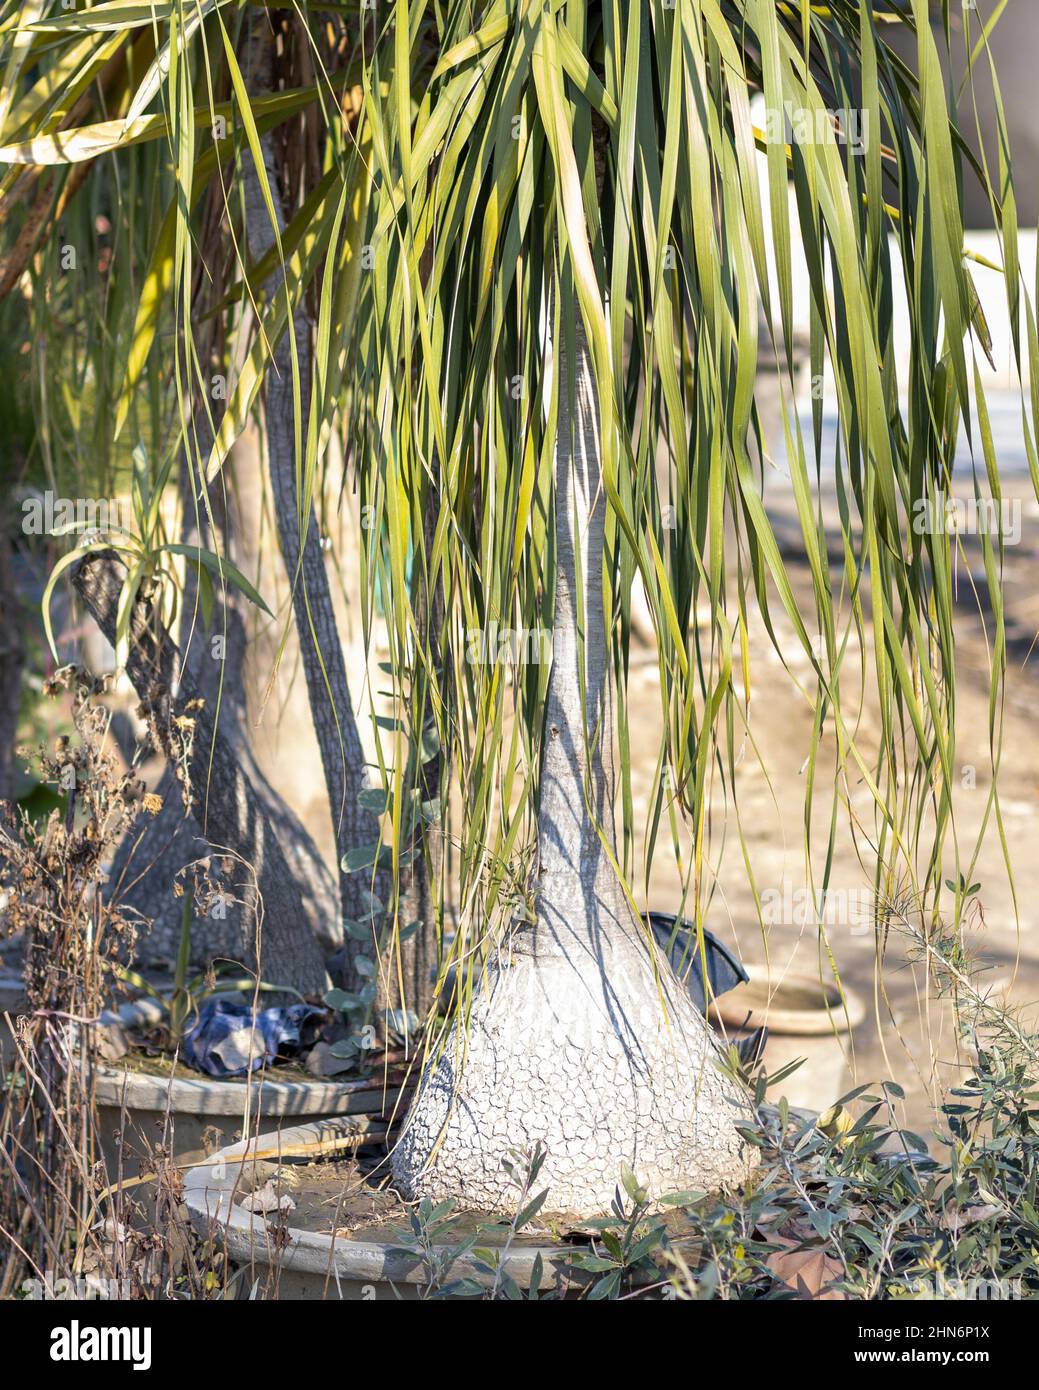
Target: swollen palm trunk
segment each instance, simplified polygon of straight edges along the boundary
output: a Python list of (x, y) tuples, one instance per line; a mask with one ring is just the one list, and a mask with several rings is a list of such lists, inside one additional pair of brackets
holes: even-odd
[[(501, 1209), (516, 1197), (502, 1161), (543, 1142), (548, 1154), (538, 1182), (549, 1185), (548, 1208), (588, 1215), (608, 1210), (625, 1164), (654, 1192), (711, 1188), (741, 1180), (748, 1168), (745, 1147), (736, 1129), (745, 1107), (736, 1085), (722, 1074), (708, 1026), (662, 956), (653, 957), (604, 849), (597, 824), (613, 847), (612, 702), (603, 607), (602, 562), (604, 516), (598, 422), (593, 374), (583, 327), (577, 315), (574, 380), (561, 350), (558, 434), (555, 460), (556, 582), (552, 669), (548, 695), (538, 831), (539, 866), (536, 926), (513, 937), (511, 955), (492, 971), (466, 1025), (458, 1022), (426, 1075), (394, 1156), (394, 1176), (409, 1196), (453, 1197), (469, 1208)], [(587, 634), (581, 651), (579, 623)]]

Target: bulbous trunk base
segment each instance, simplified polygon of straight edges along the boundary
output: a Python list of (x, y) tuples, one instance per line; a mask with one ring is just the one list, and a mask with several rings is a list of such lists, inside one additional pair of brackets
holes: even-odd
[(550, 1188), (545, 1210), (591, 1216), (608, 1211), (626, 1163), (654, 1196), (682, 1190), (712, 1190), (744, 1181), (750, 1171), (749, 1149), (735, 1127), (748, 1119), (747, 1102), (739, 1087), (717, 1068), (719, 1052), (705, 1021), (662, 959), (658, 959), (659, 989), (647, 951), (630, 941), (599, 958), (593, 948), (572, 945), (543, 957), (520, 953), (494, 971), (471, 1011), (468, 1031), (455, 1024), (439, 1059), (429, 1066), (392, 1159), (395, 1180), (406, 1197), (454, 1198), (465, 1209), (510, 1211), (518, 1194), (502, 1163), (542, 1141), (548, 1153), (535, 1189)]

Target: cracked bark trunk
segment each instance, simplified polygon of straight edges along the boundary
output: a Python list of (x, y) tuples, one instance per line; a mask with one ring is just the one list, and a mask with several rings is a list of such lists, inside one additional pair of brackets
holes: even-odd
[[(216, 725), (215, 710), (204, 699), (174, 643), (160, 627), (146, 600), (138, 600), (132, 618), (127, 673), (169, 758), (175, 764), (183, 752), (175, 721), (184, 718), (194, 723), (186, 772), (193, 814), (207, 840), (219, 851), (236, 857), (230, 890), (245, 903), (246, 920), (258, 924), (246, 963), (255, 968), (262, 980), (313, 995), (323, 993), (328, 983), (321, 952), (306, 926), (308, 910), (264, 804), (264, 795), (253, 782), (248, 760)], [(109, 642), (113, 643), (123, 567), (113, 552), (94, 552), (83, 559), (73, 572), (73, 585)]]
[(556, 557), (552, 660), (545, 712), (538, 821), (538, 918), (531, 935), (536, 953), (564, 953), (580, 939), (599, 954), (609, 944), (600, 938), (604, 926), (598, 913), (573, 921), (574, 904), (598, 902), (610, 906), (612, 919), (623, 922), (632, 915), (597, 828), (601, 826), (611, 850), (615, 852), (614, 796), (615, 784), (612, 681), (603, 600), (603, 560), (606, 502), (601, 470), (600, 426), (593, 370), (583, 323), (577, 312), (574, 327), (574, 361), (571, 367), (564, 340), (559, 343), (556, 356), (560, 382), (554, 486)]
[[(302, 509), (297, 471), (293, 371), (293, 340), (298, 364), (301, 409), (300, 439), (307, 439), (311, 378), (311, 340), (306, 308), (301, 302), (293, 316), (291, 328), (275, 349), (263, 392), (269, 474), (281, 549), (292, 590), (293, 606), (312, 718), (320, 752), (337, 845), (340, 907), (343, 918), (366, 920), (369, 914), (363, 894), (369, 883), (363, 873), (346, 874), (341, 861), (348, 851), (379, 841), (378, 820), (360, 806), (357, 797), (365, 785), (365, 760), (353, 708), (313, 503)], [(276, 243), (258, 172), (249, 155), (244, 160), (244, 196), (248, 249), (253, 260), (265, 255)], [(245, 67), (250, 90), (258, 95), (274, 89), (274, 41), (265, 15), (252, 21)], [(269, 135), (260, 139), (266, 177), (273, 194), (279, 233), (285, 225), (274, 145)], [(355, 990), (364, 980), (353, 968), (349, 956), (371, 950), (345, 937), (344, 985)], [(276, 270), (262, 287), (267, 304), (285, 292), (282, 271)]]

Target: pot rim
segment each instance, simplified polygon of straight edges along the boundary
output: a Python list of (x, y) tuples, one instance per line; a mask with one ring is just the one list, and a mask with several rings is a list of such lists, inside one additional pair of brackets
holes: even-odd
[[(764, 962), (744, 962), (749, 979), (724, 997), (711, 1001), (711, 1018), (731, 1029), (755, 1028), (765, 1024), (773, 1034), (816, 1036), (848, 1033), (865, 1020), (866, 1008), (861, 996), (850, 986), (803, 972), (770, 970)], [(817, 1007), (783, 1004), (795, 991), (799, 994), (815, 992), (818, 997)]]
[(96, 1095), (100, 1105), (148, 1110), (203, 1116), (288, 1116), (370, 1114), (375, 1104), (380, 1109), (394, 1088), (383, 1088), (378, 1079), (358, 1078), (348, 1081), (288, 1081), (272, 1079), (261, 1071), (235, 1081), (208, 1077), (189, 1078), (156, 1076), (111, 1065), (103, 1065), (96, 1068)]
[[(248, 1212), (235, 1201), (235, 1189), (251, 1152), (278, 1144), (293, 1145), (356, 1132), (361, 1117), (342, 1116), (322, 1122), (311, 1122), (229, 1145), (213, 1155), (210, 1162), (185, 1172), (182, 1197), (195, 1232), (206, 1238), (218, 1233), (228, 1258), (236, 1263), (274, 1266), (327, 1279), (328, 1294), (333, 1297), (339, 1280), (409, 1284), (427, 1282), (419, 1256), (399, 1254), (399, 1241), (362, 1239), (306, 1231), (287, 1225), (287, 1242), (281, 1250), (272, 1244), (265, 1215)], [(568, 1261), (569, 1246), (524, 1246), (509, 1252), (504, 1268), (521, 1287), (529, 1286), (539, 1254), (545, 1276), (567, 1286), (580, 1286), (589, 1280)], [(452, 1267), (454, 1277), (466, 1277), (489, 1287), (494, 1280), (466, 1253)]]

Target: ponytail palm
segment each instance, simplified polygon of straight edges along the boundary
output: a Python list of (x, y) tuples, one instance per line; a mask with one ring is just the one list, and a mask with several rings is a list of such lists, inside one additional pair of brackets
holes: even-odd
[[(84, 7), (43, 0), (26, 5), (0, 4), (0, 56), (6, 83), (0, 102), (0, 194), (7, 234), (0, 252), (0, 298), (24, 299), (36, 341), (36, 446), (57, 495), (110, 495), (127, 490), (131, 454), (161, 540), (164, 499), (179, 475), (189, 577), (178, 606), (173, 568), (164, 573), (162, 619), (178, 621), (187, 661), (206, 668), (202, 689), (251, 765), (245, 724), (232, 718), (247, 696), (243, 663), (220, 629), (222, 604), (200, 562), (197, 586), (189, 572), (201, 535), (223, 544), (214, 513), (244, 503), (247, 484), (227, 459), (251, 420), (263, 426), (275, 525), (291, 590), (303, 670), (339, 857), (355, 855), (377, 837), (377, 819), (359, 801), (366, 769), (335, 619), (318, 513), (323, 498), (325, 445), (343, 392), (345, 325), (350, 323), (368, 175), (357, 141), (358, 24), (338, 6), (319, 15), (291, 4), (239, 6), (226, 0), (161, 0), (154, 7), (111, 0)], [(297, 971), (281, 981), (305, 991), (319, 990), (326, 974), (310, 929), (318, 916), (322, 939), (343, 942), (343, 919), (355, 925), (345, 944), (344, 974), (360, 985), (358, 934), (373, 917), (359, 881), (342, 870), (339, 895), (330, 895), (328, 870), (285, 806), (269, 803), (284, 859), (308, 911), (257, 913), (235, 952), (259, 950), (259, 938), (286, 940)], [(149, 918), (158, 918), (171, 900), (172, 872), (200, 849), (194, 821), (171, 843), (176, 803), (152, 837), (166, 848), (160, 861), (131, 835), (120, 858), (135, 869), (117, 880)], [(265, 820), (253, 796), (231, 845), (254, 876), (262, 871), (255, 828)], [(119, 624), (127, 630), (146, 555), (121, 592)], [(211, 953), (220, 943), (202, 931), (196, 945)], [(191, 788), (207, 806), (207, 788)]]
[[(633, 832), (629, 778), (614, 788), (615, 735), (625, 748), (624, 692), (632, 583), (641, 581), (657, 628), (664, 742), (646, 842), (651, 856), (659, 819), (689, 831), (696, 919), (701, 923), (713, 796), (728, 795), (749, 708), (748, 611), (755, 602), (770, 633), (778, 604), (811, 668), (801, 692), (816, 711), (806, 806), (806, 845), (825, 736), (831, 736), (834, 809), (853, 779), (872, 794), (877, 886), (909, 880), (936, 911), (950, 821), (955, 718), (950, 535), (911, 529), (915, 505), (947, 494), (959, 421), (969, 422), (976, 350), (987, 338), (963, 245), (961, 180), (985, 177), (951, 118), (925, 5), (798, 4), (766, 0), (496, 1), (485, 7), (396, 5), (366, 70), (376, 188), (363, 388), (367, 392), (373, 494), (389, 529), (388, 575), (400, 648), (415, 637), (402, 575), (426, 498), (439, 509), (434, 541), (417, 560), (443, 586), (450, 612), (438, 669), (456, 678), (450, 737), (462, 779), (460, 962), (486, 961), (463, 976), (457, 1019), (435, 1048), (394, 1162), (404, 1189), (492, 1207), (504, 1194), (503, 1158), (544, 1140), (550, 1205), (592, 1211), (607, 1205), (624, 1162), (659, 1188), (693, 1188), (741, 1176), (740, 1096), (671, 969), (646, 940), (626, 882)], [(762, 442), (754, 397), (760, 311), (779, 360), (794, 336), (792, 243), (802, 243), (810, 282), (812, 372), (832, 374), (839, 412), (837, 458), (823, 461), (820, 405), (814, 418), (814, 471), (835, 467), (841, 533), (836, 570), (824, 539), (809, 453), (795, 420), (785, 426), (792, 487), (814, 594), (813, 612), (799, 608), (762, 500)], [(882, 734), (862, 748), (841, 687), (849, 638), (871, 621)], [(552, 667), (472, 661), (474, 630), (539, 628), (552, 624)], [(994, 201), (1013, 323), (1021, 303), (1011, 174), (1001, 148)], [(908, 405), (898, 397), (891, 304), (900, 276), (912, 323)], [(894, 16), (913, 25), (918, 43), (917, 79), (884, 43), (884, 24)], [(998, 764), (1003, 612), (995, 603), (992, 758)], [(528, 829), (535, 845), (530, 879), (509, 897), (509, 864)], [(859, 151), (845, 145), (847, 113), (857, 112), (868, 137)], [(998, 593), (999, 539), (984, 538), (985, 563)], [(760, 193), (758, 150), (765, 154), (769, 231)], [(980, 441), (993, 491), (999, 481), (985, 431)], [(758, 92), (771, 119), (760, 129), (750, 105)], [(490, 951), (478, 938), (497, 923), (506, 930)], [(614, 833), (615, 794), (623, 803), (623, 846)], [(709, 631), (690, 621), (706, 608)]]
[[(971, 431), (978, 490), (1000, 491), (976, 358), (988, 339), (972, 275), (1003, 279), (1018, 370), (1039, 402), (1035, 317), (1020, 275), (1014, 188), (1003, 135), (979, 162), (950, 112), (926, 0), (672, 0), (504, 0), (318, 7), (203, 0), (111, 1), (63, 14), (58, 0), (18, 7), (0, 2), (3, 246), (0, 295), (22, 295), (32, 316), (42, 455), (57, 491), (107, 493), (140, 441), (160, 478), (217, 378), (230, 387), (207, 455), (192, 447), (194, 473), (221, 488), (229, 449), (263, 400), (274, 422), (289, 514), (278, 517), (295, 591), (331, 763), (345, 758), (343, 683), (325, 660), (307, 553), (329, 435), (344, 435), (363, 489), (367, 589), (386, 609), (396, 716), (379, 752), (388, 787), (365, 792), (364, 817), (387, 808), (389, 851), (348, 843), (355, 778), (328, 779), (352, 898), (388, 858), (396, 885), (428, 856), (440, 923), (449, 880), (457, 890), (454, 1025), (431, 1042), (427, 1079), (396, 1161), (404, 1186), (494, 1204), (507, 1152), (547, 1140), (553, 1205), (603, 1206), (624, 1161), (657, 1186), (693, 1186), (739, 1176), (738, 1096), (669, 967), (645, 941), (630, 892), (637, 847), (650, 863), (663, 836), (675, 846), (698, 928), (710, 899), (717, 826), (741, 820), (734, 777), (742, 748), (752, 746), (750, 628), (760, 619), (814, 718), (805, 776), (804, 849), (824, 833), (819, 889), (826, 889), (839, 807), (864, 789), (873, 817), (855, 808), (879, 896), (907, 882), (928, 913), (960, 915), (976, 852), (953, 829), (956, 710), (953, 623), (954, 536), (911, 524), (918, 514), (943, 515), (960, 421)], [(796, 243), (807, 270), (812, 376), (831, 380), (838, 418), (836, 457), (825, 457), (818, 393), (807, 438), (790, 414), (784, 442), (812, 600), (800, 606), (762, 499), (767, 460), (755, 396), (761, 319), (790, 404)], [(656, 628), (662, 738), (645, 824), (635, 824), (625, 701), (632, 590), (642, 587)], [(980, 536), (991, 609), (990, 752), (999, 770), (1004, 652), (1000, 537)], [(964, 250), (960, 190), (975, 178), (989, 191), (1000, 244), (994, 264)], [(257, 86), (247, 38), (261, 19), (277, 25), (280, 75)], [(382, 992), (405, 981), (405, 921), (395, 889)], [(907, 379), (896, 377), (895, 300), (905, 299), (911, 333)], [(916, 77), (885, 42), (894, 19), (916, 34)], [(840, 532), (826, 543), (819, 494), (824, 473), (833, 476)], [(866, 740), (857, 717), (866, 684), (876, 692), (879, 734)], [(519, 630), (524, 663), (497, 660), (494, 633)], [(986, 36), (964, 9), (967, 51), (988, 71)], [(425, 853), (438, 816), (454, 860)], [(200, 325), (190, 309), (201, 284), (213, 308)], [(981, 825), (1001, 822), (995, 776)], [(83, 462), (102, 473), (90, 487), (69, 477)], [(1038, 480), (1033, 419), (1023, 435)]]

